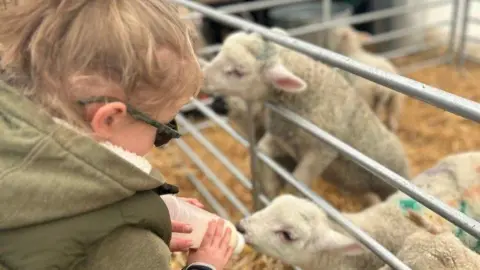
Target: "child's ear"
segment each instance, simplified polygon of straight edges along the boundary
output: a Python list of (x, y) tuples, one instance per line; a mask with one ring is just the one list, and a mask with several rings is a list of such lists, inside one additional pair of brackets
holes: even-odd
[(333, 230), (329, 230), (324, 236), (323, 239), (319, 239), (320, 243), (320, 250), (326, 250), (339, 252), (345, 255), (352, 256), (358, 255), (366, 251), (365, 250), (362, 245), (352, 238), (344, 235), (340, 233)]
[(283, 65), (279, 63), (278, 63), (266, 68), (264, 76), (272, 85), (278, 89), (282, 90), (286, 92), (294, 93), (298, 93), (306, 90), (307, 86), (306, 82), (294, 74), (290, 71)]

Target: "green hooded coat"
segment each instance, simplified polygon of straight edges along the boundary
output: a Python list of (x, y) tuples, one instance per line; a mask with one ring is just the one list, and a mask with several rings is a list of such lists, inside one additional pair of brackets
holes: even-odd
[(136, 269), (169, 269), (170, 253), (168, 246), (171, 238), (171, 221), (166, 206), (158, 195), (150, 191), (164, 184), (163, 178), (150, 175), (124, 157), (115, 153), (86, 136), (58, 123), (36, 105), (0, 80), (0, 270), (87, 269), (103, 270)]

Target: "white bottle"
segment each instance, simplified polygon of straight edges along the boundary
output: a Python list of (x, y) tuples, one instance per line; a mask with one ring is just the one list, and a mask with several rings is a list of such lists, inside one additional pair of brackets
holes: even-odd
[[(172, 236), (176, 236), (180, 238), (193, 240), (191, 248), (195, 249), (199, 247), (202, 241), (210, 220), (215, 220), (221, 218), (221, 217), (193, 205), (172, 195), (162, 195), (161, 197), (167, 206), (171, 219), (177, 221), (189, 224), (192, 226), (192, 233), (188, 234), (180, 233), (173, 233)], [(233, 254), (239, 254), (244, 249), (245, 243), (244, 237), (238, 232), (233, 224), (226, 219), (224, 225), (224, 231), (228, 226), (231, 230), (230, 246), (234, 248)]]

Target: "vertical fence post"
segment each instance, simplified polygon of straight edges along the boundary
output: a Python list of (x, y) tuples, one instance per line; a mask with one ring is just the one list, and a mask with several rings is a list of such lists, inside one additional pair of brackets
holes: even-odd
[(470, 0), (466, 0), (464, 1), (463, 12), (463, 17), (461, 31), (460, 37), (459, 52), (459, 58), (458, 62), (457, 69), (463, 68), (465, 60), (465, 54), (466, 44), (468, 33), (469, 10), (470, 6)]
[(449, 36), (449, 43), (448, 48), (446, 52), (448, 59), (448, 63), (453, 63), (455, 59), (455, 51), (456, 31), (458, 26), (458, 22), (459, 16), (458, 18), (459, 8), (459, 1), (461, 0), (453, 0), (452, 7), (451, 22), (451, 26)]
[(260, 196), (263, 192), (261, 183), (258, 178), (257, 171), (257, 164), (258, 160), (256, 152), (256, 141), (255, 120), (254, 116), (253, 105), (254, 105), (252, 101), (246, 101), (247, 108), (248, 130), (249, 149), (250, 155), (250, 164), (252, 187), (252, 191), (253, 203), (254, 211), (260, 210), (262, 207), (262, 203), (260, 199)]
[[(332, 10), (332, 1), (330, 0), (323, 0), (322, 5), (323, 15), (322, 13), (323, 22), (326, 22), (331, 20)], [(324, 33), (323, 45), (326, 46), (328, 45), (328, 41), (330, 28), (326, 28), (328, 29), (324, 30), (325, 34)], [(319, 36), (317, 32), (317, 37)]]

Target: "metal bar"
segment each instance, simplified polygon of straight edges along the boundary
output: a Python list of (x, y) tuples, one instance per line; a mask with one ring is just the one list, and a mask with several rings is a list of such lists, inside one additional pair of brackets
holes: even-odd
[[(207, 128), (212, 127), (213, 123), (210, 121), (201, 121), (203, 122), (195, 123), (194, 125), (197, 130), (202, 130)], [(179, 133), (183, 136), (189, 133), (189, 132), (183, 129), (184, 128), (180, 126), (179, 129)]]
[[(242, 12), (260, 10), (279, 6), (305, 2), (309, 2), (312, 0), (262, 0), (264, 1), (259, 1), (243, 3), (233, 4), (228, 5), (218, 8), (217, 7), (217, 11), (227, 14), (239, 13)], [(181, 17), (183, 19), (199, 19), (204, 17), (201, 13), (199, 14), (189, 14)]]
[(195, 99), (190, 102), (195, 105), (197, 109), (203, 113), (203, 114), (214, 122), (238, 142), (245, 147), (249, 147), (250, 143), (244, 138), (227, 123), (222, 120), (212, 109), (206, 106), (201, 102)]
[(326, 22), (315, 23), (307, 25), (289, 29), (289, 33), (293, 35), (304, 35), (312, 32), (319, 31), (343, 25), (350, 24), (355, 24), (362, 23), (375, 20), (387, 18), (398, 15), (401, 15), (408, 12), (417, 12), (436, 7), (442, 6), (449, 3), (451, 0), (439, 0), (432, 2), (425, 2), (400, 6), (381, 10), (372, 12), (365, 13), (358, 15), (349, 17), (336, 19)]
[(436, 22), (428, 24), (419, 25), (395, 30), (372, 36), (369, 40), (362, 43), (362, 45), (369, 45), (392, 40), (398, 38), (406, 36), (411, 35), (416, 32), (419, 32), (429, 28), (445, 26), (449, 24), (451, 22), (448, 20), (444, 20), (442, 21)]
[(470, 4), (470, 0), (464, 0), (463, 18), (461, 32), (461, 37), (459, 47), (459, 57), (457, 69), (464, 66), (465, 58), (466, 38), (467, 40), (468, 27), (469, 9), (471, 5)]
[[(208, 140), (205, 137), (202, 133), (198, 131), (192, 123), (186, 119), (183, 115), (179, 114), (176, 118), (178, 124), (183, 127), (203, 146), (214, 156), (231, 172), (234, 177), (238, 179), (243, 186), (249, 189), (253, 188), (252, 184), (246, 176), (216, 147)], [(268, 202), (267, 198), (263, 195), (261, 195), (260, 198), (266, 205)]]
[(475, 43), (480, 43), (480, 38), (479, 38), (472, 36), (467, 36), (467, 39), (472, 42)]
[[(362, 43), (364, 45), (369, 45), (392, 40), (398, 38), (410, 35), (415, 32), (421, 31), (429, 28), (441, 26), (445, 26), (451, 22), (448, 19), (443, 21), (417, 26), (404, 28), (387, 32), (380, 34), (372, 36), (371, 39)], [(199, 54), (203, 55), (208, 54), (215, 53), (220, 51), (222, 44), (216, 44), (207, 46), (199, 50)], [(289, 34), (293, 37), (296, 35)]]
[(472, 23), (476, 24), (480, 24), (480, 19), (478, 18), (473, 17), (469, 17), (469, 22)]
[[(323, 22), (327, 22), (331, 20), (332, 6), (332, 1), (330, 0), (322, 0), (322, 8), (323, 12), (322, 19)], [(324, 45), (328, 44), (328, 40), (329, 36), (328, 34), (326, 35), (324, 35), (323, 45)]]
[(267, 28), (238, 18), (220, 13), (209, 7), (187, 0), (174, 0), (192, 9), (203, 13), (210, 18), (230, 26), (239, 28), (245, 31), (258, 33), (265, 38), (286, 47), (308, 55), (327, 64), (341, 69), (372, 81), (397, 91), (453, 113), (476, 122), (480, 122), (480, 104), (475, 102), (452, 94), (399, 75), (386, 72), (366, 65), (342, 55), (330, 51), (300, 40), (273, 32)]
[(480, 64), (480, 58), (473, 56), (470, 55), (466, 55), (466, 57), (468, 60), (477, 64)]
[(437, 48), (442, 45), (443, 45), (443, 42), (438, 42), (434, 44), (414, 44), (406, 46), (396, 49), (385, 52), (380, 53), (376, 54), (384, 57), (388, 59), (392, 59), (402, 57), (413, 54)]
[(211, 182), (219, 188), (219, 189), (226, 197), (235, 207), (239, 211), (247, 217), (250, 213), (248, 209), (235, 195), (211, 170), (191, 148), (181, 139), (178, 139), (174, 141), (179, 147), (189, 158), (206, 176)]
[(387, 183), (413, 198), (451, 222), (463, 229), (472, 235), (480, 238), (480, 223), (449, 206), (440, 200), (428, 194), (424, 194), (423, 191), (399, 175), (345, 143), (321, 129), (309, 121), (290, 111), (285, 108), (266, 103), (266, 106), (273, 111), (319, 139), (332, 146), (345, 156), (382, 179)]
[(254, 210), (257, 211), (261, 209), (262, 205), (258, 198), (259, 198), (259, 194), (263, 194), (263, 188), (261, 183), (258, 178), (258, 174), (257, 167), (258, 161), (256, 155), (256, 141), (255, 120), (253, 110), (253, 106), (252, 102), (246, 102), (247, 108), (247, 118), (249, 120), (247, 124), (248, 128), (248, 136), (250, 144), (249, 148), (250, 156), (250, 165), (251, 175), (253, 187), (252, 192), (254, 203)]
[(221, 50), (222, 44), (215, 44), (213, 45), (207, 46), (199, 50), (199, 54), (202, 55), (217, 53), (217, 52)]
[(290, 184), (297, 189), (308, 198), (310, 199), (326, 212), (327, 215), (341, 226), (351, 235), (373, 252), (385, 262), (395, 269), (411, 269), (396, 257), (389, 251), (370, 236), (346, 218), (336, 209), (325, 200), (296, 179), (290, 173), (268, 156), (261, 152), (257, 152), (259, 159), (271, 168)]
[(188, 179), (205, 200), (219, 216), (225, 219), (230, 220), (231, 220), (231, 218), (227, 211), (218, 201), (209, 191), (201, 181), (192, 174), (188, 173), (187, 176)]
[(454, 61), (455, 55), (455, 50), (454, 52), (456, 38), (457, 22), (458, 18), (459, 6), (459, 0), (453, 0), (452, 8), (450, 32), (449, 35), (449, 44), (446, 53), (450, 57), (450, 61)]
[(439, 57), (422, 61), (422, 62), (409, 65), (400, 68), (399, 71), (402, 74), (406, 74), (414, 72), (418, 70), (427, 68), (440, 65), (440, 64), (444, 64), (449, 62), (451, 56), (445, 55)]

